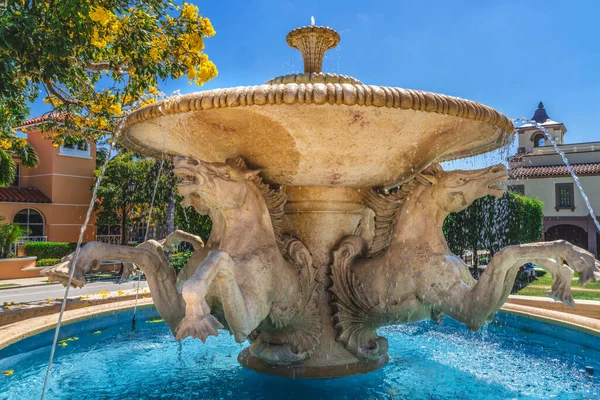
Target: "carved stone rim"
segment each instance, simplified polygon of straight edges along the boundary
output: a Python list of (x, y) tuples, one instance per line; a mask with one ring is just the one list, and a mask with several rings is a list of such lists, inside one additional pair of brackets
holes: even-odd
[[(168, 154), (163, 151), (146, 148), (140, 141), (128, 136), (128, 128), (136, 124), (164, 116), (205, 110), (252, 106), (305, 105), (329, 105), (389, 108), (430, 112), (489, 123), (506, 132), (514, 132), (515, 128), (511, 120), (501, 113), (492, 108), (479, 103), (455, 97), (423, 91), (391, 87), (344, 83), (340, 84), (323, 83), (307, 84), (288, 83), (272, 85), (246, 86), (204, 91), (166, 99), (143, 107), (136, 110), (127, 116), (122, 128), (124, 132), (120, 140), (126, 147), (144, 154), (162, 158)], [(508, 138), (504, 134), (493, 143), (487, 143), (467, 153), (452, 154), (443, 161), (480, 154), (507, 144)]]
[(318, 83), (337, 83), (341, 84), (345, 83), (352, 84), (361, 84), (363, 83), (359, 80), (350, 76), (331, 73), (313, 73), (306, 73), (290, 74), (274, 78), (266, 82), (267, 86), (268, 85), (295, 83), (299, 84)]
[(295, 48), (299, 49), (295, 40), (300, 37), (304, 36), (307, 34), (314, 33), (320, 36), (328, 42), (328, 48), (336, 47), (340, 40), (340, 36), (338, 32), (333, 29), (329, 27), (323, 26), (318, 26), (312, 25), (310, 26), (305, 26), (296, 28), (289, 32), (286, 37), (286, 40), (289, 46)]

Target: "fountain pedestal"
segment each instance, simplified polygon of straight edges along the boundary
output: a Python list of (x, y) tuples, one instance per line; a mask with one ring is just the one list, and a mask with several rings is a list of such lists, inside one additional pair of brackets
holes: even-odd
[(319, 186), (291, 186), (286, 188), (287, 200), (283, 222), (284, 231), (301, 240), (312, 253), (314, 266), (318, 269), (319, 287), (317, 291), (318, 297), (317, 301), (322, 321), (323, 329), (319, 344), (309, 359), (287, 366), (273, 366), (251, 355), (248, 349), (244, 350), (238, 358), (242, 365), (259, 372), (288, 377), (328, 378), (345, 376), (373, 371), (385, 365), (388, 359), (387, 354), (378, 360), (360, 360), (336, 340), (336, 333), (333, 325), (330, 304), (332, 294), (326, 289), (332, 285), (328, 273), (328, 268), (331, 264), (331, 251), (342, 238), (350, 234), (363, 234), (368, 240), (373, 227), (368, 226), (372, 219), (371, 210), (363, 205), (364, 190), (360, 189)]

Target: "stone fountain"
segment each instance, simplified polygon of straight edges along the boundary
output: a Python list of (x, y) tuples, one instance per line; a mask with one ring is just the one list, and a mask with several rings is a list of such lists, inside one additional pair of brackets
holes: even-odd
[[(149, 241), (136, 248), (95, 243), (86, 244), (76, 265), (74, 285), (84, 285), (83, 274), (100, 259), (134, 262), (146, 274), (156, 306), (178, 340), (190, 336), (204, 340), (224, 327), (240, 342), (251, 342), (239, 357), (240, 364), (261, 372), (292, 377), (337, 377), (376, 370), (387, 363), (387, 339), (377, 336), (377, 327), (429, 319), (440, 321), (447, 315), (475, 330), (491, 319), (507, 298), (520, 265), (531, 260), (551, 272), (556, 281), (549, 295), (571, 305), (570, 284), (575, 269), (583, 281), (600, 278), (600, 265), (591, 254), (566, 242), (537, 243), (506, 248), (497, 253), (478, 282), (473, 280), (465, 263), (450, 252), (441, 229), (447, 214), (464, 209), (478, 197), (503, 194), (499, 184), (508, 178), (502, 164), (474, 171), (443, 171), (438, 162), (489, 152), (509, 143), (514, 132), (512, 121), (494, 109), (475, 102), (444, 95), (392, 87), (366, 85), (352, 77), (321, 72), (324, 53), (338, 44), (340, 35), (328, 27), (310, 26), (291, 30), (286, 41), (303, 54), (304, 73), (277, 77), (262, 85), (204, 91), (170, 99), (140, 108), (128, 117), (120, 140), (128, 149), (157, 158), (173, 159), (185, 204), (212, 218), (214, 229), (208, 242), (179, 230), (162, 241)], [(193, 244), (195, 251), (188, 265), (177, 276), (164, 252), (182, 241)], [(69, 259), (45, 271), (52, 279), (65, 280)]]

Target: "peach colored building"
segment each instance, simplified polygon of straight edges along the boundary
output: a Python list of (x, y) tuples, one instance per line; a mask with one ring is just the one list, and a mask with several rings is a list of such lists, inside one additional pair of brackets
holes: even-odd
[[(27, 140), (38, 153), (39, 163), (37, 167), (29, 169), (21, 166), (19, 157), (14, 159), (18, 167), (18, 176), (11, 187), (0, 188), (0, 215), (5, 217), (7, 222), (19, 223), (30, 231), (29, 237), (24, 240), (68, 242), (77, 242), (81, 225), (84, 221), (91, 197), (91, 189), (94, 179), (96, 148), (94, 143), (83, 142), (77, 145), (55, 147), (51, 141), (44, 138), (47, 133), (41, 133), (39, 124), (44, 121), (44, 116), (26, 120), (20, 128), (26, 128)], [(93, 217), (84, 235), (84, 242), (95, 240), (96, 230)]]

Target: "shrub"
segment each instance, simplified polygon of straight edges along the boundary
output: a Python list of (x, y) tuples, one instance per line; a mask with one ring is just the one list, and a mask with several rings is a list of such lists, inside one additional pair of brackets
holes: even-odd
[(452, 252), (460, 256), (464, 254), (467, 249), (475, 253), (478, 250), (489, 250), (492, 255), (506, 246), (534, 242), (538, 240), (541, 234), (543, 226), (543, 204), (540, 200), (519, 195), (508, 191), (500, 200), (490, 196), (478, 199), (462, 212), (450, 214), (445, 221), (443, 228), (448, 244)]
[(174, 268), (178, 272), (184, 267), (186, 266), (193, 252), (189, 250), (185, 250), (187, 251), (172, 254), (171, 259), (171, 263)]
[(25, 254), (28, 256), (36, 256), (40, 259), (61, 258), (71, 253), (75, 250), (76, 245), (75, 243), (61, 242), (27, 242), (25, 245)]
[(40, 267), (44, 267), (53, 266), (61, 262), (61, 259), (59, 258), (48, 258), (44, 259), (37, 259), (36, 262), (36, 266)]

